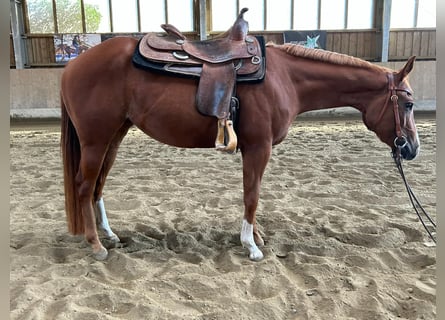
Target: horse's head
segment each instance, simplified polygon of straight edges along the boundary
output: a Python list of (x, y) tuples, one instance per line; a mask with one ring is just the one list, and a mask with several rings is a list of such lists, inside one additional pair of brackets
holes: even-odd
[(391, 72), (387, 74), (388, 84), (383, 101), (381, 96), (377, 96), (369, 102), (368, 108), (363, 114), (363, 118), (364, 122), (368, 128), (376, 133), (380, 140), (387, 144), (391, 147), (393, 152), (399, 152), (402, 158), (408, 160), (412, 160), (418, 155), (420, 146), (418, 135), (414, 119), (413, 108), (414, 104), (413, 93), (407, 78), (413, 67), (415, 57), (411, 57), (402, 69), (397, 72)]

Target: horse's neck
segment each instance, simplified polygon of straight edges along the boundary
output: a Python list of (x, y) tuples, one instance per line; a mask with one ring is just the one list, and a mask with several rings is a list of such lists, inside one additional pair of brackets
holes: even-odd
[(308, 111), (326, 109), (345, 106), (349, 106), (354, 107), (363, 113), (367, 97), (371, 98), (372, 96), (381, 92), (386, 89), (386, 76), (383, 71), (377, 69), (346, 66), (311, 61), (306, 64), (300, 58), (298, 63), (293, 63), (291, 68), (287, 68), (287, 72), (290, 72), (298, 99), (297, 114)]

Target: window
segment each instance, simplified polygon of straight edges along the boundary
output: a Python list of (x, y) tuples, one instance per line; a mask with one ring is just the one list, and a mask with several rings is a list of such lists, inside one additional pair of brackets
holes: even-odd
[(318, 11), (319, 7), (319, 0), (294, 0), (294, 17), (293, 26), (295, 30), (311, 30), (318, 29), (319, 23)]
[(428, 27), (436, 27), (436, 1), (434, 0), (419, 0), (418, 12), (417, 17), (417, 22), (415, 26), (419, 28)]
[(245, 19), (249, 24), (249, 30), (252, 31), (265, 30), (264, 11), (264, 1), (260, 0), (239, 0), (237, 5), (237, 1), (219, 0), (212, 0), (211, 5), (211, 19), (212, 23), (211, 30), (213, 31), (222, 32), (228, 30), (232, 25), (242, 8), (248, 8), (249, 10), (244, 14)]
[(168, 22), (173, 24), (180, 30), (185, 32), (194, 30), (194, 15), (193, 0), (167, 0), (167, 18)]
[[(264, 2), (256, 0), (239, 0), (239, 7), (240, 9), (248, 7), (249, 11), (245, 13), (245, 18), (247, 22), (248, 20), (249, 26), (249, 30), (252, 31), (265, 30), (264, 11)], [(239, 12), (237, 12), (236, 15), (237, 16)]]
[(391, 11), (391, 17), (390, 28), (409, 28), (436, 27), (436, 1), (432, 0), (392, 0)]
[(80, 0), (56, 0), (55, 3), (57, 22), (58, 29), (57, 30), (58, 33), (78, 33), (82, 32), (82, 20), (81, 5)]
[(275, 0), (273, 1), (267, 1), (267, 17), (266, 30), (286, 30), (291, 29), (291, 0)]
[(392, 0), (391, 8), (390, 25), (391, 28), (409, 28), (414, 27), (415, 7), (415, 0)]
[(373, 28), (375, 0), (258, 0), (212, 0), (211, 5), (212, 31), (219, 32), (227, 30), (231, 25), (241, 8), (247, 7), (250, 10), (245, 14), (245, 18), (249, 23), (249, 31), (259, 31), (264, 30), (269, 31), (298, 30), (333, 29), (364, 29)]
[(112, 14), (112, 32), (133, 32), (138, 31), (138, 11), (137, 4), (136, 0), (111, 0)]
[(27, 0), (26, 5), (29, 33), (78, 33), (139, 32), (160, 31), (160, 24), (168, 22), (172, 23), (182, 31), (195, 31), (194, 0)]
[(320, 29), (343, 29), (345, 22), (345, 13), (346, 5), (345, 0), (321, 0), (321, 6)]
[(103, 33), (111, 31), (110, 18), (110, 8), (108, 0), (84, 0), (86, 31), (88, 33)]
[(347, 21), (347, 29), (368, 29), (373, 27), (374, 0), (348, 0)]
[[(195, 31), (199, 17), (195, 12), (197, 8), (197, 0), (26, 0), (26, 5), (29, 33), (77, 33), (140, 32), (161, 31), (160, 25), (164, 23), (172, 23), (180, 30), (186, 32)], [(246, 7), (250, 9), (245, 15), (250, 31), (268, 31), (332, 29), (366, 29), (373, 28), (376, 0), (210, 0), (210, 29), (214, 32), (226, 31), (233, 23), (241, 8)], [(430, 28), (436, 26), (436, 0), (392, 0), (390, 28)]]
[(211, 6), (212, 31), (224, 31), (228, 29), (232, 25), (234, 20), (238, 13), (237, 10), (236, 1), (218, 0), (213, 0)]
[(27, 13), (29, 21), (29, 28), (31, 33), (54, 33), (54, 26), (53, 5), (52, 0), (27, 0)]
[(141, 31), (145, 32), (152, 31), (160, 31), (162, 30), (160, 26), (161, 24), (166, 23), (165, 4), (165, 0), (139, 0), (140, 9), (141, 25)]

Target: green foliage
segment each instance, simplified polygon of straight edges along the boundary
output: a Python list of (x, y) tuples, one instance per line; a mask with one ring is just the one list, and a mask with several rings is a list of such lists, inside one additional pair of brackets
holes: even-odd
[(84, 5), (85, 10), (86, 28), (86, 32), (95, 32), (98, 30), (102, 16), (99, 10), (98, 6), (87, 4)]
[[(52, 0), (27, 0), (27, 10), (29, 19), (30, 31), (32, 33), (55, 33)], [(59, 33), (82, 33), (82, 18), (80, 2), (79, 0), (56, 0), (56, 6), (58, 30)], [(89, 4), (85, 4), (84, 7), (85, 11), (86, 29), (87, 32), (96, 32), (99, 26), (102, 16), (97, 6)]]

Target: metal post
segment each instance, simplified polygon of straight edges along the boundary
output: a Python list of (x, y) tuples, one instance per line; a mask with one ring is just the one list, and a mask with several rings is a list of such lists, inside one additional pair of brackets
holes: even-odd
[(15, 59), (15, 63), (16, 69), (24, 69), (25, 65), (27, 61), (26, 56), (26, 50), (24, 38), (23, 36), (24, 32), (23, 14), (22, 5), (21, 1), (17, 0), (10, 0), (10, 4), (11, 26), (13, 42)]
[(383, 6), (382, 25), (382, 44), (381, 61), (384, 62), (388, 62), (389, 50), (390, 27), (391, 8), (392, 0), (384, 0)]
[(200, 0), (199, 3), (199, 9), (200, 17), (199, 21), (200, 35), (200, 40), (206, 40), (207, 38), (207, 29), (206, 16), (207, 18), (206, 11), (206, 0)]

